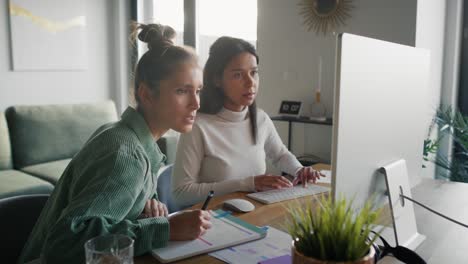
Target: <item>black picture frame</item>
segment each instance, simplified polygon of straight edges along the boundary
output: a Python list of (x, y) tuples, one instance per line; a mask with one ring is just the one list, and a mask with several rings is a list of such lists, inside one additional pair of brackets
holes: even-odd
[(279, 113), (279, 114), (292, 115), (299, 115), (302, 103), (299, 101), (282, 101), (280, 106)]

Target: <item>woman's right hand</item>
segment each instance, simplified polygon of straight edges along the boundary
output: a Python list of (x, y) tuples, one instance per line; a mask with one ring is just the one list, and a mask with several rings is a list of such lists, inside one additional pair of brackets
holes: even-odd
[(273, 175), (267, 174), (263, 175), (259, 175), (254, 177), (254, 179), (255, 189), (258, 191), (262, 191), (270, 189), (274, 189), (287, 188), (293, 187), (293, 184), (286, 178), (282, 176)]
[(208, 211), (200, 210), (194, 210), (192, 211), (185, 211), (175, 214), (169, 218), (170, 230), (170, 240), (192, 240), (197, 238), (205, 234), (208, 229), (212, 226), (210, 221), (212, 217)]

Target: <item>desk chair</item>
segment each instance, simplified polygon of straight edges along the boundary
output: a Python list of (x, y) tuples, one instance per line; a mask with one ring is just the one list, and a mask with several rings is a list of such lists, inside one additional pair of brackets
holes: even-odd
[(3, 263), (16, 263), (19, 256), (49, 196), (44, 194), (38, 194), (34, 195), (24, 195), (5, 198), (0, 200), (0, 234), (2, 234), (2, 238), (0, 240), (0, 258)]
[(172, 165), (167, 165), (163, 167), (159, 170), (159, 175), (157, 185), (157, 192), (159, 201), (165, 204), (166, 204), (169, 213), (175, 212), (180, 210), (181, 209), (175, 202), (172, 198), (172, 175), (173, 165), (171, 164)]

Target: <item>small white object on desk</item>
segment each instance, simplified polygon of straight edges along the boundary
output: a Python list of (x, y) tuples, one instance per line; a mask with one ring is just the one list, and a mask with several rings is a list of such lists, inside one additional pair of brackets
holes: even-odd
[(224, 209), (236, 212), (240, 212), (242, 213), (249, 212), (255, 209), (255, 206), (250, 202), (244, 199), (232, 199), (224, 201), (223, 205)]

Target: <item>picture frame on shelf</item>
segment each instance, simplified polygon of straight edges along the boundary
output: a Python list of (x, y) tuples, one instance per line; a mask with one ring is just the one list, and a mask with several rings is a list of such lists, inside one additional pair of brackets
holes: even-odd
[(279, 114), (285, 116), (296, 116), (298, 117), (300, 113), (302, 105), (302, 102), (298, 101), (296, 101), (282, 100), (281, 103), (279, 111)]

